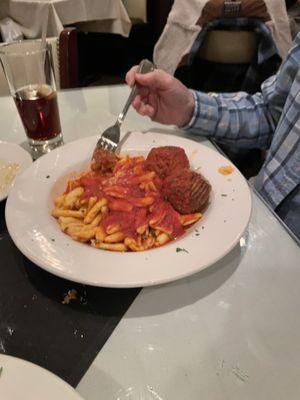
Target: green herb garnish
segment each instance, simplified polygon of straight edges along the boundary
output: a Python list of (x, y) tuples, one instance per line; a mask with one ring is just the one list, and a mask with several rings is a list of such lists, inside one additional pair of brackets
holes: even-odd
[(186, 249), (177, 247), (176, 250), (176, 252), (184, 252), (189, 253)]

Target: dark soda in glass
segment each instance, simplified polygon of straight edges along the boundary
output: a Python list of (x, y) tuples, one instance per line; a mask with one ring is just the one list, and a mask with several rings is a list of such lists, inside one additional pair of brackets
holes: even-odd
[(51, 86), (34, 84), (22, 88), (15, 93), (14, 100), (18, 110), (28, 138), (39, 141), (50, 140), (54, 138), (61, 133), (61, 129), (58, 106), (56, 93)]

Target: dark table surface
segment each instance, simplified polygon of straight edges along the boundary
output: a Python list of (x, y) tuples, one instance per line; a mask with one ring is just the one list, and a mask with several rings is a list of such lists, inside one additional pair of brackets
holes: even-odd
[[(30, 261), (17, 249), (9, 235), (5, 221), (5, 201), (1, 201), (0, 206), (0, 353), (16, 356), (37, 364), (53, 372), (75, 387), (78, 383), (130, 305), (138, 294), (140, 289), (117, 289), (99, 288), (83, 285), (59, 278), (44, 271)], [(69, 291), (75, 294), (75, 298), (68, 303), (64, 302)]]

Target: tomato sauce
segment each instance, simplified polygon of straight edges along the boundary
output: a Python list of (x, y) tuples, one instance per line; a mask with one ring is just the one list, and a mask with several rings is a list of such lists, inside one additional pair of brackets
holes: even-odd
[(80, 179), (80, 183), (81, 185), (85, 190), (81, 197), (82, 201), (83, 200), (87, 198), (92, 197), (102, 198), (103, 196), (103, 177), (96, 174), (91, 174), (93, 175), (84, 176)]
[(104, 197), (107, 199), (109, 212), (102, 218), (100, 224), (105, 230), (110, 226), (114, 226), (119, 227), (126, 236), (135, 238), (137, 235), (137, 229), (148, 225), (150, 221), (156, 221), (161, 230), (167, 233), (174, 239), (179, 237), (185, 232), (180, 221), (179, 215), (168, 202), (164, 200), (161, 192), (162, 186), (162, 181), (156, 173), (145, 169), (145, 160), (142, 156), (122, 159), (116, 163), (112, 176), (103, 175), (97, 171), (92, 171), (86, 174), (77, 180), (78, 184), (84, 188), (84, 192), (81, 197), (81, 200), (85, 200), (91, 197), (96, 197), (100, 199)]

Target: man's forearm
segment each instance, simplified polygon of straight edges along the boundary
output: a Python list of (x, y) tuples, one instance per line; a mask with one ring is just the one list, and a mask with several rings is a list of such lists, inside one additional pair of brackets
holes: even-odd
[(268, 147), (275, 128), (274, 122), (268, 113), (268, 109), (261, 93), (253, 95), (252, 96), (243, 92), (239, 92), (234, 94), (206, 94), (201, 92), (193, 91), (195, 102), (195, 107), (193, 117), (189, 123), (185, 128), (190, 132), (214, 138), (228, 144), (234, 144), (235, 146), (251, 148), (255, 147), (266, 148)]

